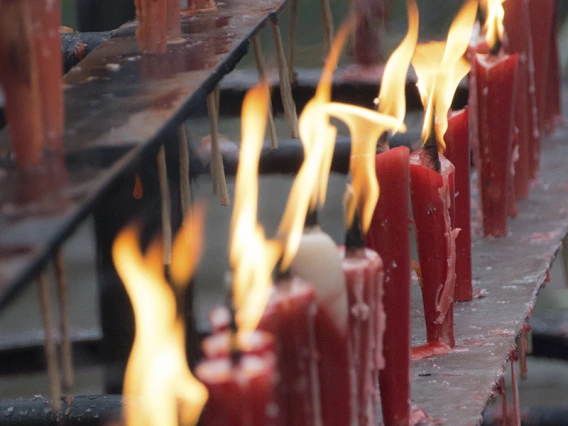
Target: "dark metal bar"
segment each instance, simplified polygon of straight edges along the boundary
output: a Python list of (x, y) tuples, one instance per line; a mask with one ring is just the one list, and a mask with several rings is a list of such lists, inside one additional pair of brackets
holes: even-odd
[(50, 402), (47, 398), (37, 397), (32, 399), (0, 400), (0, 423), (4, 426), (57, 426), (61, 425), (72, 426), (76, 425), (91, 426), (108, 425), (121, 422), (122, 410), (124, 402), (122, 397), (118, 395), (107, 395), (105, 396), (68, 396), (61, 398), (61, 411), (55, 413), (50, 407)]

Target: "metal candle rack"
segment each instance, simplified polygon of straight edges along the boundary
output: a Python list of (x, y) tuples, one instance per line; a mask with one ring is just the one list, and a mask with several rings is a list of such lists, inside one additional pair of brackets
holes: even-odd
[[(67, 156), (64, 164), (49, 164), (35, 175), (26, 175), (14, 170), (4, 134), (0, 147), (0, 180), (3, 190), (0, 194), (0, 310), (38, 273), (79, 224), (90, 214), (94, 213), (97, 238), (101, 302), (104, 307), (102, 356), (108, 368), (107, 390), (120, 393), (121, 374), (130, 346), (134, 325), (124, 320), (129, 304), (114, 270), (109, 250), (116, 232), (142, 210), (151, 227), (159, 222), (159, 195), (154, 155), (165, 141), (175, 137), (181, 124), (246, 53), (249, 39), (285, 6), (285, 1), (231, 0), (222, 5), (218, 14), (186, 17), (183, 23), (185, 43), (170, 49), (167, 55), (158, 57), (138, 55), (133, 25), (126, 25), (109, 34), (94, 35), (85, 43), (89, 46), (101, 44), (65, 77), (67, 129), (65, 137)], [(504, 372), (508, 356), (523, 324), (529, 316), (552, 263), (568, 231), (568, 181), (564, 170), (568, 149), (563, 133), (558, 132), (543, 143), (541, 180), (528, 200), (520, 203), (521, 213), (511, 224), (511, 236), (498, 240), (475, 239), (473, 256), (476, 290), (486, 290), (486, 297), (456, 306), (457, 349), (450, 354), (413, 362), (412, 401), (434, 418), (444, 418), (447, 425), (477, 424), (497, 382)], [(99, 424), (120, 415), (121, 397), (112, 396), (64, 398), (63, 416), (73, 424), (73, 418), (83, 424)], [(44, 399), (0, 402), (0, 414), (3, 424), (55, 424), (59, 418), (48, 409)], [(281, 141), (277, 152), (266, 148), (261, 158), (261, 173), (295, 173), (303, 158), (299, 141)], [(173, 227), (180, 224), (178, 161), (177, 151), (166, 146), (172, 187)], [(421, 295), (416, 291), (413, 295), (413, 344), (424, 342)], [(339, 138), (332, 169), (343, 174), (347, 171), (350, 148), (349, 138)], [(223, 104), (242, 95), (250, 83), (239, 86), (230, 81), (225, 84)], [(135, 171), (140, 172), (145, 194), (143, 202), (132, 198)], [(77, 35), (67, 35), (67, 60), (72, 65)], [(228, 174), (235, 173), (238, 157), (229, 153), (223, 158)], [(191, 167), (192, 175), (208, 172), (201, 163)], [(304, 86), (307, 99), (311, 84), (302, 85), (301, 72), (296, 92)], [(409, 145), (419, 135), (410, 135), (397, 143)], [(345, 91), (354, 87), (346, 83)]]

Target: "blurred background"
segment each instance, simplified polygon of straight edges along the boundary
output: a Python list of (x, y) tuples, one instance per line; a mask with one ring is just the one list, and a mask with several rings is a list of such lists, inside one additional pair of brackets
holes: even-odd
[[(103, 373), (98, 363), (97, 342), (101, 335), (95, 263), (95, 245), (92, 222), (87, 222), (64, 247), (64, 252), (70, 288), (71, 327), (74, 340), (82, 343), (76, 347), (75, 356), (77, 381), (72, 393), (79, 395), (103, 393)], [(42, 346), (43, 336), (36, 285), (29, 285), (8, 308), (0, 312), (0, 398), (32, 397), (37, 394), (47, 395), (48, 389)], [(194, 197), (209, 199), (209, 213), (207, 219), (207, 244), (204, 258), (195, 279), (196, 305), (199, 323), (203, 324), (210, 308), (224, 299), (223, 275), (227, 268), (227, 247), (231, 207), (221, 207), (218, 197), (211, 195), (211, 181), (203, 176), (191, 184)], [(520, 382), (522, 407), (538, 406), (568, 407), (568, 363), (534, 358), (529, 358), (528, 379)], [(133, 0), (63, 0), (62, 14), (63, 24), (81, 31), (99, 31), (113, 29), (133, 16)], [(320, 1), (299, 0), (296, 66), (306, 68), (320, 68), (323, 60), (321, 41), (322, 37)], [(260, 218), (270, 236), (275, 232), (292, 181), (292, 177), (266, 176), (261, 179), (260, 192)], [(461, 3), (459, 0), (418, 0), (421, 16), (420, 38), (424, 40), (443, 38)], [(344, 176), (331, 175), (327, 204), (321, 215), (322, 226), (338, 243), (343, 234), (341, 201), (346, 182)], [(534, 317), (554, 311), (568, 311), (568, 285), (559, 259), (552, 271), (552, 281), (541, 294)], [(386, 56), (406, 33), (405, 1), (394, 0), (383, 39), (384, 49)], [(568, 74), (568, 2), (560, 0), (560, 31), (559, 38), (564, 79)], [(194, 144), (198, 144), (209, 132), (209, 122), (201, 117), (187, 121), (187, 129)], [(220, 131), (230, 141), (239, 141), (240, 123), (236, 118), (220, 118)], [(275, 56), (270, 31), (262, 31), (262, 41), (267, 61), (275, 69)], [(330, 0), (336, 25), (345, 17), (349, 7), (347, 0)], [(419, 130), (421, 126), (421, 111), (410, 111), (407, 120), (409, 130)], [(255, 65), (250, 53), (236, 69), (247, 71)], [(276, 122), (280, 137), (288, 136), (283, 117), (277, 117)], [(281, 20), (282, 35), (286, 41), (289, 13), (284, 11)], [(230, 191), (233, 196), (234, 185), (230, 180)], [(348, 54), (342, 61), (349, 62)]]

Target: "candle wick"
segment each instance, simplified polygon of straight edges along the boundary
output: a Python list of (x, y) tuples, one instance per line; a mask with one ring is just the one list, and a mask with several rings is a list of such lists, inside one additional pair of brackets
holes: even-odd
[(355, 212), (352, 223), (347, 230), (345, 234), (345, 245), (346, 251), (356, 251), (365, 248), (365, 243), (358, 214)]
[(379, 138), (377, 145), (377, 148), (376, 153), (379, 154), (387, 151), (390, 149), (388, 136), (388, 132), (384, 132)]
[(439, 157), (438, 145), (437, 141), (435, 123), (435, 114), (432, 114), (432, 119), (430, 125), (430, 130), (429, 135), (423, 146), (423, 150), (427, 156), (431, 163), (430, 166), (433, 170), (440, 174), (441, 170), (441, 165)]
[(501, 51), (502, 43), (501, 39), (498, 37), (497, 36), (494, 44), (490, 49), (489, 51), (490, 55), (495, 56), (499, 55), (500, 51)]
[(306, 215), (304, 227), (306, 228), (311, 227), (319, 226), (317, 209), (314, 208), (313, 210), (309, 210), (307, 214)]

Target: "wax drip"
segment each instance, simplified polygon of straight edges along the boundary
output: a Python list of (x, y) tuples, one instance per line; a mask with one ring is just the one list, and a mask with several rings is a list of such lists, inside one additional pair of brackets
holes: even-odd
[(430, 125), (429, 135), (423, 146), (423, 150), (430, 162), (429, 166), (435, 171), (439, 174), (441, 171), (441, 165), (439, 157), (438, 145), (436, 136), (435, 123), (435, 116), (433, 113)]
[(526, 360), (526, 356), (528, 348), (528, 340), (527, 336), (529, 331), (531, 330), (531, 326), (526, 322), (522, 325), (521, 342), (520, 362), (521, 372), (521, 378), (526, 380), (528, 369)]
[(513, 425), (517, 426), (521, 426), (520, 407), (519, 396), (517, 371), (514, 364), (518, 361), (518, 352), (516, 346), (510, 351), (511, 378), (512, 384), (513, 413)]
[(500, 379), (497, 386), (498, 393), (501, 395), (501, 407), (502, 413), (501, 422), (501, 426), (508, 426), (508, 420), (507, 395), (504, 374)]

